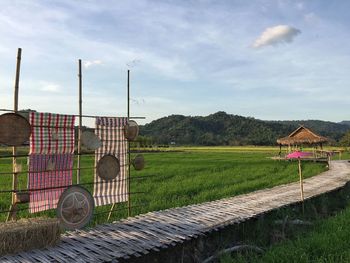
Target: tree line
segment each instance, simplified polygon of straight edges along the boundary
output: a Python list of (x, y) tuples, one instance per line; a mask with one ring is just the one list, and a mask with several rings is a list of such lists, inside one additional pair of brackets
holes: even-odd
[(275, 145), (278, 138), (287, 136), (301, 124), (319, 134), (320, 135), (327, 137), (331, 140), (331, 144), (336, 145), (344, 142), (343, 138), (350, 129), (350, 125), (346, 123), (337, 123), (317, 120), (295, 121), (265, 121), (252, 118), (229, 114), (221, 111), (204, 117), (200, 116), (193, 116), (173, 115), (159, 119), (140, 127), (140, 135), (143, 137), (143, 141), (147, 141), (153, 144), (164, 145), (169, 145), (173, 144), (180, 145), (204, 145), (208, 146), (225, 145), (239, 146), (244, 145)]

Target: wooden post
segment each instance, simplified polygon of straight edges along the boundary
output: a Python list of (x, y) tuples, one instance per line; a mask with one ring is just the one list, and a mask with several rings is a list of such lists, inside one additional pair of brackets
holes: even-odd
[(313, 158), (314, 160), (312, 161), (316, 162), (317, 157), (316, 154), (316, 150), (314, 146), (313, 149)]
[(282, 146), (283, 145), (279, 144), (279, 156), (280, 160), (282, 156)]
[[(131, 176), (130, 171), (131, 164), (130, 147), (130, 143), (128, 139), (127, 143), (128, 159), (128, 175), (127, 173), (128, 178), (127, 182), (128, 190), (128, 216), (131, 216), (131, 209), (130, 190)], [(130, 117), (130, 71), (128, 68), (127, 75), (127, 119), (129, 123)]]
[(298, 162), (299, 173), (300, 185), (301, 195), (301, 199), (302, 203), (304, 201), (304, 197), (303, 184), (302, 170), (301, 165), (301, 161), (299, 157)]
[(77, 153), (78, 151), (77, 170), (77, 184), (81, 183), (80, 182), (80, 178), (81, 158), (81, 144), (82, 124), (82, 61), (83, 60), (79, 59), (78, 64), (78, 70), (79, 90), (79, 119), (78, 138), (78, 146)]
[[(130, 190), (130, 167), (131, 163), (130, 148), (130, 143), (131, 142), (127, 141), (127, 149), (128, 159), (128, 163), (127, 170), (128, 168), (127, 175), (127, 180), (126, 180), (128, 192), (128, 216), (131, 216), (131, 209)], [(130, 70), (128, 70), (127, 73), (127, 119), (129, 123), (130, 117)], [(113, 210), (114, 210), (115, 206), (115, 204), (113, 204), (111, 208), (108, 216), (107, 221), (109, 221)]]
[[(16, 220), (17, 218), (17, 207), (15, 201), (15, 195), (18, 188), (18, 175), (16, 167), (17, 165), (17, 158), (16, 160), (17, 151), (16, 146), (12, 147), (12, 153), (13, 157), (12, 159), (13, 167), (13, 171), (12, 190), (14, 191), (12, 194), (12, 200), (9, 215), (8, 213), (7, 221), (10, 220)], [(21, 57), (22, 49), (18, 47), (17, 55), (16, 74), (15, 78), (14, 93), (14, 112), (17, 113), (18, 111), (18, 101), (19, 85), (20, 71), (21, 61)]]

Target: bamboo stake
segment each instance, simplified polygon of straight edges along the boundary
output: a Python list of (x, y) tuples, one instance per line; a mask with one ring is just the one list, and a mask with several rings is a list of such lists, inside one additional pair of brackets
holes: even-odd
[(279, 161), (281, 161), (282, 155), (282, 146), (283, 145), (279, 144)]
[[(127, 182), (128, 192), (128, 216), (131, 216), (131, 208), (130, 191), (130, 185), (131, 181), (130, 170), (131, 161), (130, 148), (130, 143), (128, 139), (127, 143), (128, 161), (128, 178)], [(128, 68), (127, 75), (127, 119), (129, 123), (130, 117), (130, 71)]]
[[(18, 111), (18, 103), (19, 81), (20, 75), (21, 57), (22, 49), (18, 47), (17, 55), (16, 74), (15, 78), (14, 93), (14, 112), (17, 113)], [(15, 146), (12, 149), (13, 159), (12, 157), (13, 170), (12, 191), (16, 191), (18, 187), (18, 176), (16, 167), (17, 165), (17, 160), (16, 158), (17, 154), (17, 150)], [(17, 218), (17, 207), (15, 201), (15, 192), (13, 192), (12, 195), (12, 200), (9, 215), (8, 213), (7, 221), (10, 220), (16, 220)]]
[(298, 161), (299, 175), (300, 182), (301, 198), (302, 203), (304, 200), (304, 196), (303, 183), (302, 170), (301, 165), (301, 161), (299, 157)]
[(116, 203), (112, 203), (114, 204), (112, 205), (108, 215), (107, 222), (109, 221), (113, 211), (115, 211), (115, 207)]
[(78, 147), (77, 151), (78, 151), (77, 170), (77, 184), (81, 183), (80, 182), (80, 176), (81, 158), (81, 142), (82, 124), (82, 63), (81, 59), (79, 59), (78, 64), (78, 71), (79, 89), (79, 119), (78, 138)]
[[(131, 210), (130, 191), (130, 164), (131, 160), (130, 151), (130, 143), (131, 142), (127, 141), (127, 151), (128, 155), (127, 178), (126, 182), (127, 184), (128, 194), (127, 192), (128, 198), (128, 216), (131, 216)], [(130, 71), (128, 68), (127, 75), (127, 119), (129, 123), (130, 117)], [(116, 204), (114, 203), (112, 206), (108, 215), (107, 221), (109, 221), (113, 210), (114, 210)]]

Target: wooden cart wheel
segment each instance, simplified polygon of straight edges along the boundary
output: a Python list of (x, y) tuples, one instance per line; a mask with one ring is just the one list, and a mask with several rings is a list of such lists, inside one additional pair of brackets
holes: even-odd
[(89, 192), (85, 188), (78, 186), (71, 186), (64, 191), (61, 196), (58, 203), (57, 210), (57, 216), (60, 220), (61, 226), (65, 229), (69, 230), (73, 230), (82, 228), (88, 224), (92, 218), (94, 207), (94, 202), (93, 198)]

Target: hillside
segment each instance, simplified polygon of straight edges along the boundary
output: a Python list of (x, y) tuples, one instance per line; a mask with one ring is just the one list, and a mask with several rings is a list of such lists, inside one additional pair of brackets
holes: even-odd
[(228, 114), (224, 112), (219, 112), (206, 116), (193, 116), (173, 115), (161, 118), (141, 127), (140, 131), (140, 135), (151, 137), (154, 143), (161, 144), (170, 144), (172, 141), (178, 145), (272, 145), (276, 144), (276, 139), (287, 135), (297, 128), (299, 124), (305, 125), (321, 135), (328, 137), (337, 142), (349, 129), (349, 126), (342, 124), (330, 122), (314, 120), (300, 121), (267, 121), (259, 120), (254, 118)]
[(346, 125), (350, 126), (350, 121), (344, 121), (340, 122), (340, 124)]

